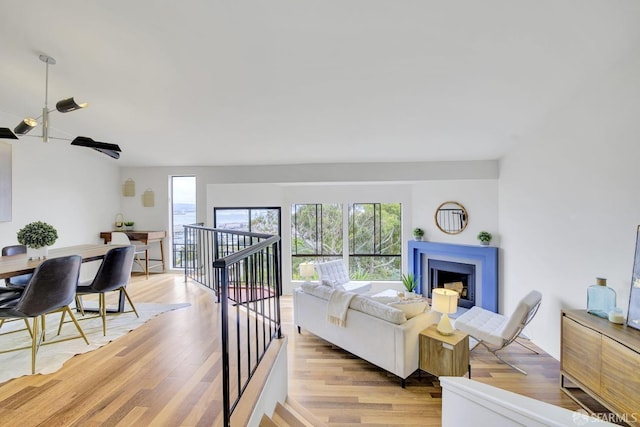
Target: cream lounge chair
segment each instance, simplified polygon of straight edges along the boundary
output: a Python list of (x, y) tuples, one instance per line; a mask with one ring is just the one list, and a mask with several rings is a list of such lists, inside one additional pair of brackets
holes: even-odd
[(530, 291), (518, 304), (514, 312), (509, 317), (475, 306), (460, 316), (455, 321), (455, 328), (467, 333), (482, 344), (501, 361), (522, 373), (526, 375), (524, 370), (502, 359), (496, 352), (504, 348), (515, 341), (536, 354), (537, 352), (516, 340), (520, 335), (524, 328), (534, 317), (541, 303), (541, 294), (537, 291)]

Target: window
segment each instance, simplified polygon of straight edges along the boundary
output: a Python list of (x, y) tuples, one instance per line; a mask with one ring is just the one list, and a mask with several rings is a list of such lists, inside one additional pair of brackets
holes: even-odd
[(401, 222), (401, 205), (397, 203), (354, 203), (349, 205), (349, 263), (350, 277), (355, 280), (399, 280), (401, 276), (401, 259), (402, 245)]
[(280, 207), (235, 208), (218, 207), (214, 209), (214, 228), (229, 230), (243, 231), (275, 235), (281, 235), (281, 223)]
[(299, 265), (303, 262), (318, 262), (343, 258), (343, 236), (348, 235), (348, 261), (351, 280), (400, 280), (401, 276), (402, 237), (401, 230), (401, 203), (354, 203), (348, 205), (348, 224), (343, 224), (343, 206), (339, 204), (297, 204), (292, 206), (292, 280), (300, 280)]
[(300, 279), (299, 270), (299, 265), (304, 262), (316, 262), (321, 260), (340, 259), (343, 253), (343, 233), (342, 206), (338, 204), (294, 204), (292, 208), (292, 240), (291, 244), (292, 256), (292, 279), (296, 280)]
[(171, 217), (172, 231), (171, 235), (172, 247), (172, 268), (183, 268), (185, 256), (184, 225), (196, 223), (196, 180), (195, 176), (172, 176), (170, 180), (171, 208)]

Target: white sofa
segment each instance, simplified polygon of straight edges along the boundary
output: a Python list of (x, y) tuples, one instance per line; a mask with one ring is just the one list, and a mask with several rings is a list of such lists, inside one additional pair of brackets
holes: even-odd
[(294, 321), (299, 333), (303, 329), (379, 367), (400, 377), (404, 387), (404, 380), (418, 369), (419, 353), (419, 333), (430, 325), (438, 322), (441, 314), (431, 311), (423, 312), (407, 320), (404, 312), (361, 295), (355, 295), (351, 301), (347, 314), (345, 327), (338, 326), (327, 321), (328, 300), (333, 289), (326, 285), (306, 283), (294, 290), (293, 298), (294, 304)]

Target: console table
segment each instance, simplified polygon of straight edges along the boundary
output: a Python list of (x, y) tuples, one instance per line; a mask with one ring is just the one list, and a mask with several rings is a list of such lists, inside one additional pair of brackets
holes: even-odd
[[(587, 410), (592, 411), (581, 396), (586, 394), (617, 415), (624, 421), (633, 426), (640, 426), (639, 414), (640, 402), (640, 331), (623, 325), (614, 324), (605, 319), (590, 314), (583, 310), (562, 310), (561, 349), (560, 373), (561, 377), (561, 389)], [(569, 385), (564, 382), (568, 379), (574, 385)]]
[[(151, 243), (159, 243), (161, 258), (162, 272), (166, 272), (165, 265), (164, 244), (164, 240), (166, 236), (166, 231), (120, 231), (126, 234), (131, 241), (139, 241), (147, 245)], [(107, 245), (111, 240), (111, 231), (107, 232), (101, 232), (100, 236)]]

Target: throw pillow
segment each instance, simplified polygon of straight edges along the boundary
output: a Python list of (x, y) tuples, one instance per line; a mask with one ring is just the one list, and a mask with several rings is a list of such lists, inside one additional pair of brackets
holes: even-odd
[(374, 295), (369, 297), (373, 300), (383, 304), (388, 304), (398, 302), (401, 300), (398, 296), (390, 296), (386, 295), (380, 296)]
[(357, 294), (351, 301), (350, 308), (395, 324), (401, 324), (406, 322), (407, 318), (403, 311), (394, 308), (384, 304), (379, 303), (366, 297)]
[(329, 287), (314, 283), (304, 282), (306, 283), (302, 283), (301, 288), (305, 293), (318, 297), (325, 300), (328, 300), (330, 295), (333, 290)]
[(428, 304), (424, 301), (420, 300), (421, 301), (407, 301), (391, 303), (389, 305), (400, 310), (404, 312), (408, 320), (424, 312), (428, 308)]

